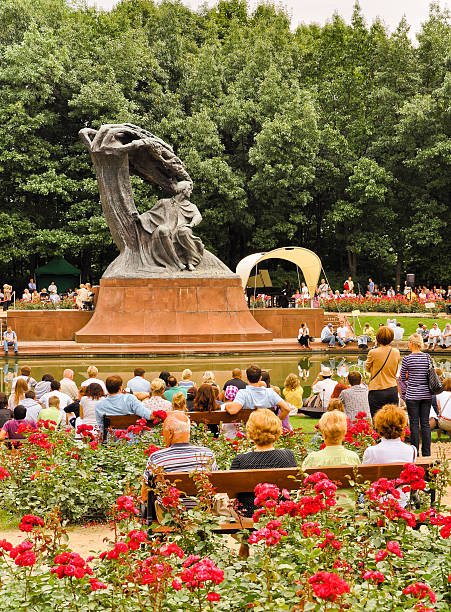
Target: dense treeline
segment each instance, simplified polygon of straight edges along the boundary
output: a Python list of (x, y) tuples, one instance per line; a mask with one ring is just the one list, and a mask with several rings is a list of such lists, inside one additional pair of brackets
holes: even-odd
[[(196, 183), (192, 198), (205, 217), (199, 231), (207, 246), (233, 268), (244, 255), (293, 243), (318, 251), (331, 278), (346, 274), (390, 282), (407, 271), (416, 273), (419, 282), (449, 282), (451, 265), (449, 239), (451, 179), (451, 27), (449, 13), (434, 4), (414, 46), (405, 20), (392, 35), (377, 21), (368, 27), (357, 4), (349, 26), (336, 14), (326, 26), (302, 25), (292, 32), (288, 15), (265, 2), (252, 13), (244, 0), (221, 0), (215, 8), (195, 13), (176, 1), (124, 0), (110, 13), (60, 0), (0, 0), (0, 271), (4, 279), (17, 280), (55, 254), (62, 254), (82, 269), (84, 278), (96, 281), (113, 256), (112, 240), (102, 215), (92, 163), (77, 136), (80, 127), (128, 121), (141, 125), (171, 143)], [(139, 210), (147, 210), (162, 193), (135, 177), (133, 183)]]

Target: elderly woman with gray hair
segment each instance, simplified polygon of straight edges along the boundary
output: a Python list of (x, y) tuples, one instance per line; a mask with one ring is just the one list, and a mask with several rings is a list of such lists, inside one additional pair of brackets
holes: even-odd
[(172, 405), (170, 401), (166, 400), (163, 396), (166, 388), (166, 384), (164, 380), (160, 378), (156, 378), (151, 381), (151, 394), (150, 398), (145, 399), (141, 402), (145, 407), (149, 409), (151, 413), (157, 410), (161, 410), (168, 411), (172, 410)]

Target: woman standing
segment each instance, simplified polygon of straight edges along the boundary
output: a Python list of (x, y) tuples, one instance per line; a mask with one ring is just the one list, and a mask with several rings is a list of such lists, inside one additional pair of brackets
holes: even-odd
[(398, 404), (397, 370), (400, 358), (400, 354), (399, 350), (391, 346), (394, 338), (394, 333), (392, 329), (386, 326), (381, 326), (378, 330), (376, 335), (377, 347), (369, 351), (367, 360), (365, 364), (365, 369), (370, 372), (371, 378), (368, 387), (368, 400), (372, 418), (381, 407), (387, 404)]
[(419, 428), (421, 423), (422, 447), (422, 456), (431, 456), (431, 435), (429, 419), (432, 397), (429, 389), (428, 376), (428, 371), (431, 364), (431, 358), (426, 354), (422, 352), (424, 345), (422, 337), (418, 334), (414, 334), (409, 337), (408, 345), (411, 353), (403, 358), (400, 372), (399, 383), (401, 396), (406, 402), (409, 419), (409, 425), (411, 432), (411, 442), (419, 452)]

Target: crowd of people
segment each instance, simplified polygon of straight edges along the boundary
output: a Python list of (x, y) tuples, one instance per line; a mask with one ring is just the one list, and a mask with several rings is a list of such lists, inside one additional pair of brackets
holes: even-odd
[(90, 283), (80, 284), (80, 287), (74, 289), (70, 288), (63, 291), (59, 291), (55, 281), (51, 281), (48, 287), (42, 287), (38, 290), (35, 280), (31, 278), (21, 297), (15, 294), (11, 285), (5, 284), (1, 293), (0, 291), (0, 301), (3, 305), (3, 310), (8, 310), (12, 300), (13, 295), (19, 299), (26, 303), (44, 304), (49, 303), (56, 305), (60, 304), (62, 300), (74, 300), (76, 307), (81, 310), (89, 310), (93, 309), (94, 299), (94, 294)]

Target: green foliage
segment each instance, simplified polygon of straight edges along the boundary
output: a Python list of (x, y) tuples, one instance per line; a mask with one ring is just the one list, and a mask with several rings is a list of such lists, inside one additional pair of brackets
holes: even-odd
[[(262, 2), (252, 11), (247, 0), (220, 0), (214, 8), (203, 7), (196, 13), (177, 1), (122, 0), (110, 13), (66, 0), (4, 0), (0, 6), (0, 237), (0, 272), (16, 282), (54, 254), (63, 254), (81, 269), (83, 280), (96, 281), (116, 252), (102, 213), (92, 164), (77, 135), (81, 127), (126, 121), (137, 123), (170, 142), (195, 181), (193, 197), (205, 220), (198, 230), (206, 245), (232, 268), (248, 253), (293, 244), (316, 250), (331, 278), (369, 274), (377, 281), (393, 284), (405, 271), (415, 272), (420, 283), (447, 283), (451, 273), (447, 229), (450, 220), (450, 162), (451, 30), (449, 13), (433, 2), (415, 46), (408, 37), (409, 27), (404, 18), (391, 35), (379, 21), (366, 25), (357, 3), (349, 25), (337, 14), (324, 26), (304, 25), (292, 32), (288, 15), (278, 6)], [(162, 194), (157, 187), (132, 178), (138, 210), (148, 210)]]

